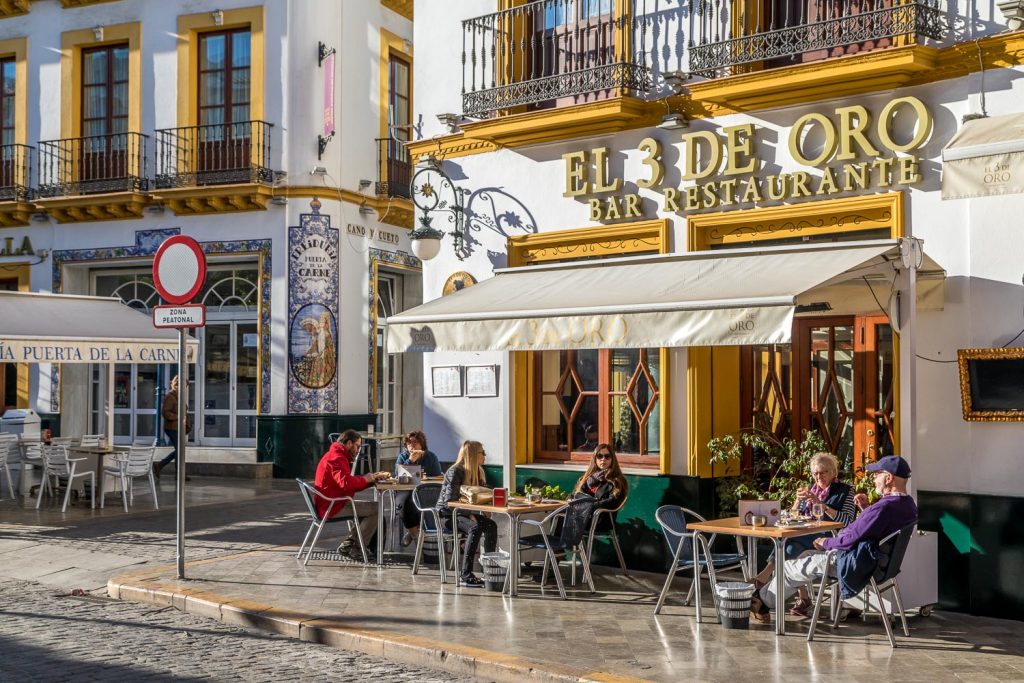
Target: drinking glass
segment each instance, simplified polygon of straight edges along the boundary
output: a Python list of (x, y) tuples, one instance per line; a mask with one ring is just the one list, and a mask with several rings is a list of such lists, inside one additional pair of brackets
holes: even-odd
[(812, 509), (812, 514), (816, 521), (821, 522), (824, 516), (824, 504), (820, 503), (814, 503)]
[(791, 512), (788, 508), (780, 510), (780, 516), (779, 520), (782, 525), (788, 525), (791, 520)]

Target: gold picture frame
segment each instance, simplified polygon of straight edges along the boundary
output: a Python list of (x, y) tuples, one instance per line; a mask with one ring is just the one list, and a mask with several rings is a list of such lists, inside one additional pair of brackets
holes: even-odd
[[(958, 361), (963, 417), (965, 421), (992, 422), (1024, 422), (1024, 385), (1021, 386), (1018, 408), (1005, 405), (1005, 398), (998, 396), (978, 396), (981, 389), (977, 384), (980, 376), (997, 372), (992, 364), (985, 361), (1014, 361), (1001, 373), (1011, 372), (1011, 377), (1016, 376), (1024, 365), (1024, 348), (974, 348), (976, 349), (958, 349)], [(989, 367), (981, 367), (983, 362)]]

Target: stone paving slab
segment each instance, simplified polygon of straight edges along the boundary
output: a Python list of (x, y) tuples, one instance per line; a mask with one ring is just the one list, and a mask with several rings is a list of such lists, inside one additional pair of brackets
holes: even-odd
[(277, 547), (250, 551), (188, 564), (186, 581), (176, 581), (173, 566), (151, 567), (115, 576), (107, 586), (111, 597), (171, 606), (231, 623), (249, 625), (309, 641), (370, 653), (404, 662), (492, 680), (692, 680), (723, 681), (805, 680), (812, 676), (834, 681), (885, 679), (905, 681), (1024, 681), (1024, 631), (1017, 622), (938, 612), (929, 617), (910, 616), (911, 638), (898, 637), (899, 648), (893, 651), (877, 618), (845, 624), (837, 631), (820, 627), (814, 643), (806, 643), (806, 622), (787, 622), (788, 636), (777, 638), (772, 627), (755, 625), (749, 630), (726, 630), (715, 620), (710, 602), (704, 606), (706, 623), (696, 624), (693, 608), (679, 606), (688, 582), (680, 578), (661, 617), (652, 614), (661, 576), (596, 572), (597, 594), (577, 589), (563, 602), (553, 585), (542, 591), (535, 582), (524, 581), (522, 597), (515, 599), (477, 589), (442, 585), (434, 568), (413, 576), (407, 566), (365, 567), (352, 563), (316, 560), (305, 567), (294, 558), (295, 547)]

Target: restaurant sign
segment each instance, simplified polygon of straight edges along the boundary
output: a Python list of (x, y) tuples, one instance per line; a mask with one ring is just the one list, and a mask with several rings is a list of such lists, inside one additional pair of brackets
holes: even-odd
[(36, 253), (29, 237), (26, 235), (16, 242), (14, 237), (5, 237), (0, 240), (0, 257), (13, 256), (34, 256)]
[[(859, 190), (921, 183), (920, 159), (915, 154), (930, 138), (933, 121), (929, 108), (917, 97), (907, 96), (891, 100), (875, 115), (862, 105), (839, 106), (829, 115), (813, 112), (801, 116), (793, 123), (788, 136), (788, 150), (793, 160), (818, 172), (803, 171), (762, 173), (766, 163), (755, 152), (759, 129), (752, 123), (723, 127), (720, 131), (702, 130), (683, 133), (679, 163), (680, 186), (667, 186), (662, 142), (649, 136), (638, 145), (644, 172), (640, 177), (630, 178), (638, 187), (662, 192), (662, 211), (675, 213), (703, 211), (739, 205), (756, 206), (766, 202), (815, 198)], [(615, 178), (609, 170), (609, 148), (603, 147), (563, 154), (565, 169), (565, 197), (588, 197), (591, 220), (610, 220), (641, 217), (641, 195), (621, 192), (625, 173)]]
[[(56, 343), (52, 340), (42, 340), (7, 338), (0, 342), (0, 363), (90, 363), (157, 364), (178, 362), (178, 340), (162, 343), (98, 340), (92, 341), (69, 341)], [(197, 345), (189, 344), (186, 361), (195, 362)]]

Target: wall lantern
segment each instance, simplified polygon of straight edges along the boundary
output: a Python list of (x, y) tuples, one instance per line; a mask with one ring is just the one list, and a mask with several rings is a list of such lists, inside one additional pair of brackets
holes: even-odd
[[(466, 255), (463, 230), (463, 215), (462, 192), (444, 172), (440, 160), (432, 155), (423, 155), (419, 161), (418, 167), (410, 182), (410, 195), (418, 213), (416, 229), (408, 233), (413, 253), (423, 261), (428, 261), (439, 254), (442, 238), (447, 234), (453, 237), (455, 255), (462, 261)], [(442, 227), (451, 227), (451, 231), (446, 232), (433, 226), (434, 218), (440, 218), (443, 223)]]

